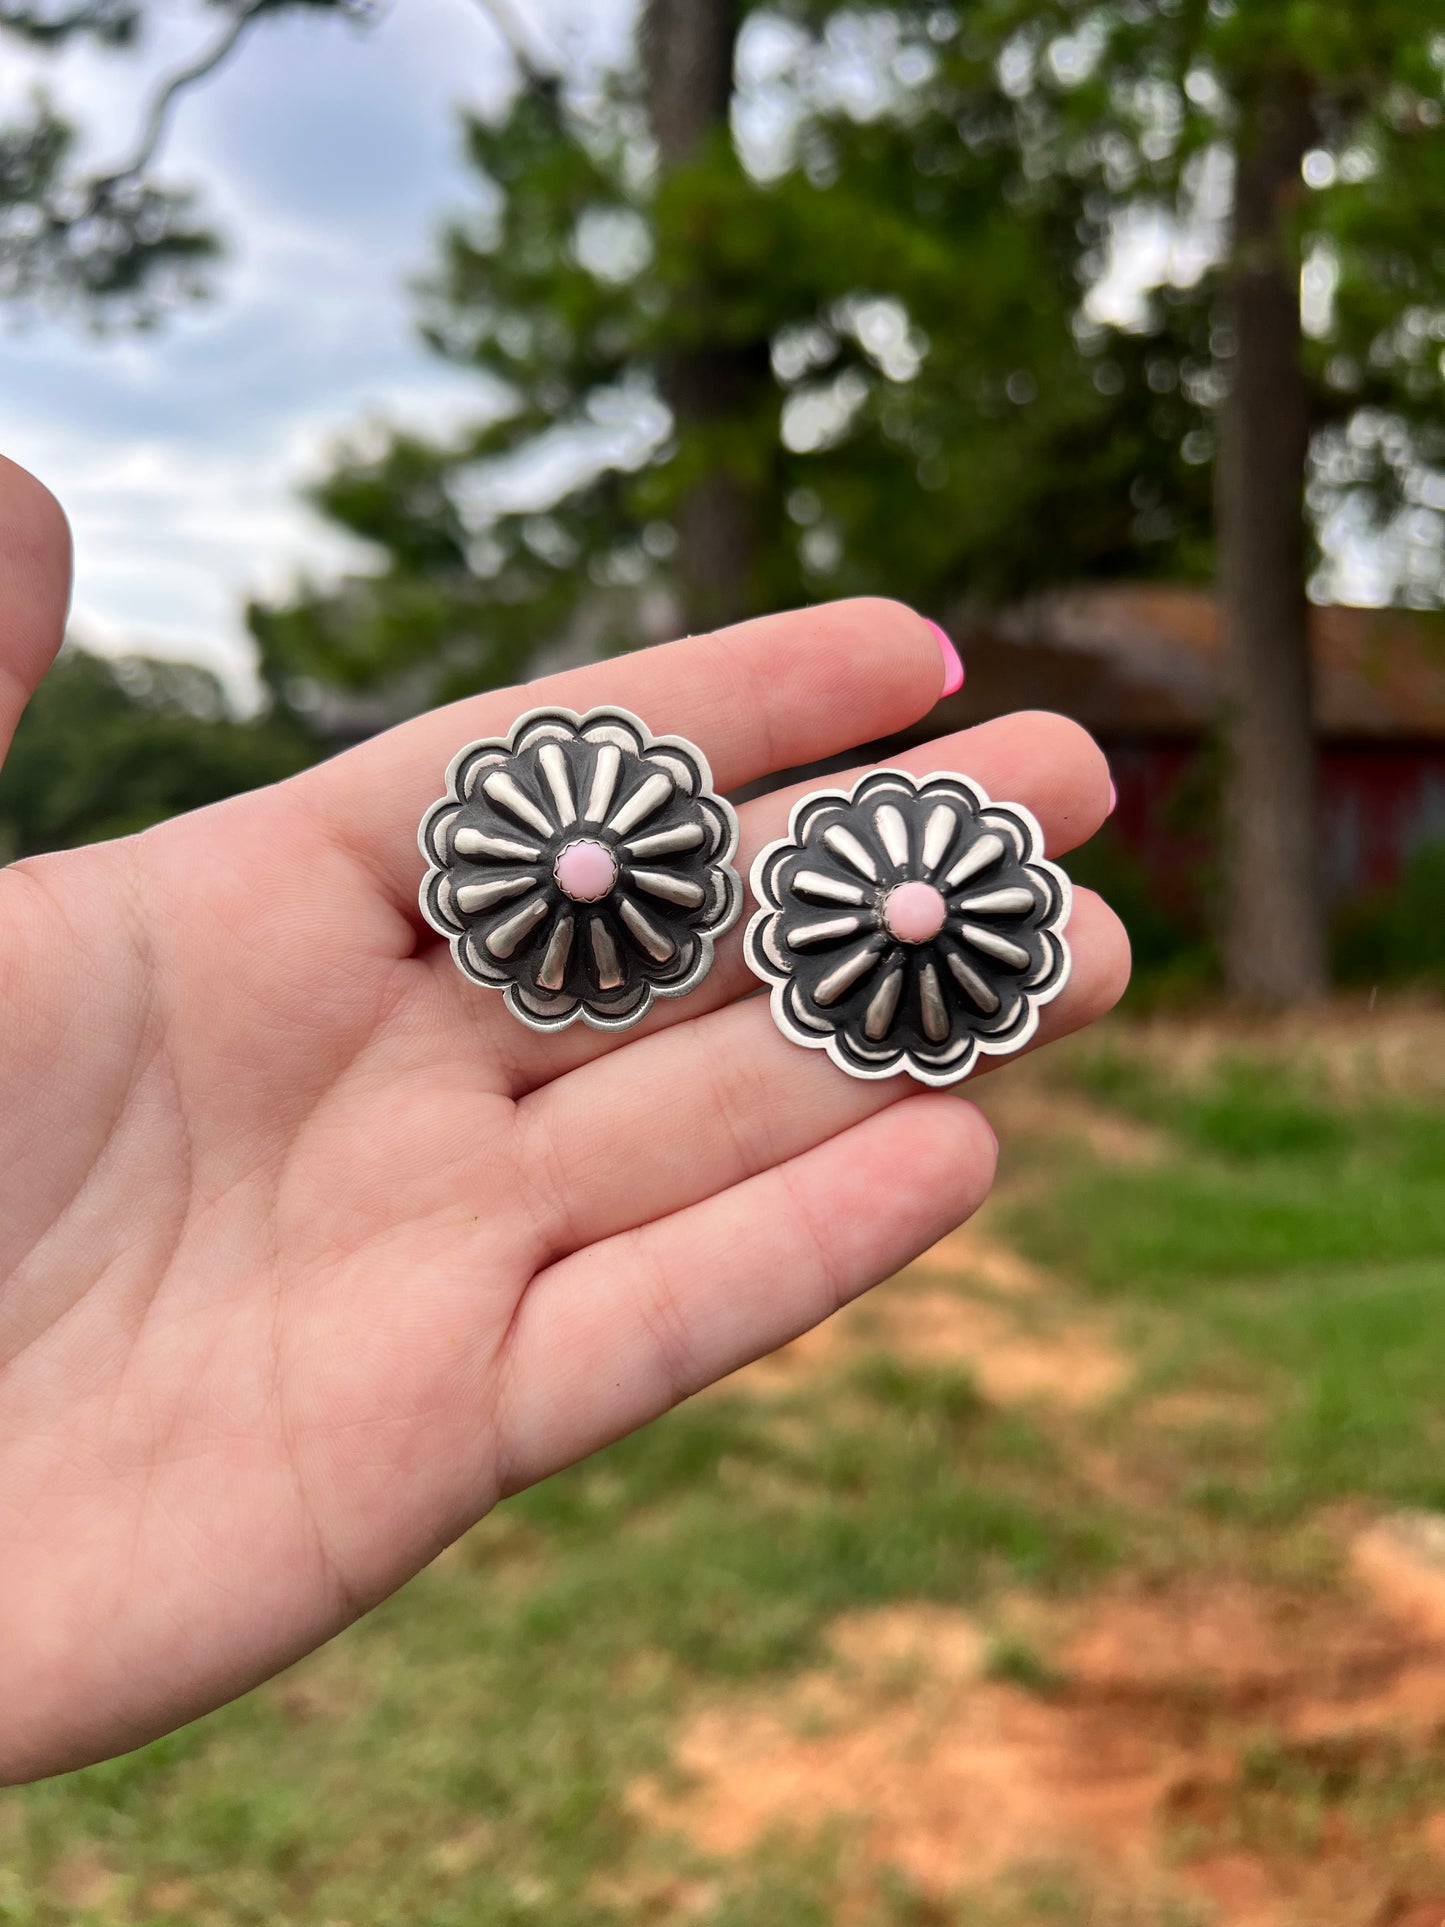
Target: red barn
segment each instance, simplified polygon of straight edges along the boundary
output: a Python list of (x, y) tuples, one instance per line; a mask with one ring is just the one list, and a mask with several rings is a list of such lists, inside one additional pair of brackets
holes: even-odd
[[(1055, 594), (982, 621), (962, 616), (951, 625), (968, 665), (965, 689), (935, 710), (921, 736), (1027, 706), (1069, 713), (1092, 731), (1109, 755), (1119, 794), (1117, 830), (1163, 887), (1192, 869), (1201, 841), (1180, 792), (1212, 734), (1223, 702), (1218, 612), (1211, 593), (1181, 586), (1096, 586)], [(1327, 891), (1335, 904), (1391, 885), (1412, 852), (1429, 839), (1445, 839), (1445, 615), (1324, 606), (1311, 614), (1320, 754), (1322, 858)]]

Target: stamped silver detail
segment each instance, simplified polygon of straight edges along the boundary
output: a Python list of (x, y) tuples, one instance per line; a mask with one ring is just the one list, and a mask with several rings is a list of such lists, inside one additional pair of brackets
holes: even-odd
[[(788, 836), (764, 849), (753, 866), (751, 882), (760, 907), (749, 924), (744, 947), (751, 969), (771, 987), (771, 1012), (783, 1033), (805, 1047), (823, 1049), (848, 1074), (872, 1079), (907, 1073), (927, 1085), (948, 1086), (968, 1075), (981, 1057), (1016, 1052), (1036, 1034), (1041, 1009), (1067, 982), (1071, 962), (1064, 934), (1073, 896), (1066, 873), (1044, 858), (1042, 833), (1027, 809), (993, 801), (971, 780), (942, 772), (919, 779), (898, 770), (877, 770), (860, 779), (852, 791), (815, 791), (794, 807)], [(856, 903), (856, 914), (820, 920), (818, 902)]]
[(505, 877), (481, 883), (471, 883), (458, 886), (452, 892), (455, 909), (464, 914), (473, 914), (535, 889), (537, 881), (530, 874), (517, 877)]
[(878, 883), (879, 873), (876, 861), (851, 830), (841, 825), (832, 825), (825, 833), (823, 839), (829, 850), (855, 871), (871, 882)]
[(538, 760), (551, 792), (560, 825), (564, 827), (576, 819), (577, 808), (565, 754), (556, 740), (546, 742), (539, 751)]
[(557, 1030), (579, 1019), (598, 1029), (623, 1029), (641, 1020), (657, 997), (682, 996), (710, 970), (716, 939), (737, 920), (743, 888), (733, 863), (739, 830), (732, 806), (715, 794), (706, 758), (682, 737), (654, 737), (638, 717), (615, 707), (577, 713), (549, 707), (520, 716), (506, 736), (470, 744), (456, 755), (447, 771), (447, 793), (424, 817), (418, 839), (428, 867), (421, 891), (421, 908), (431, 926), (448, 939), (458, 966), (472, 980), (503, 992), (510, 1012), (536, 1030)]
[(689, 878), (662, 871), (634, 867), (630, 872), (631, 881), (638, 888), (653, 896), (673, 904), (692, 909), (700, 907), (705, 900), (706, 893), (702, 885)]
[(834, 942), (842, 938), (857, 935), (864, 925), (858, 916), (846, 916), (794, 928), (788, 934), (788, 944), (791, 949), (800, 950), (819, 944)]
[(702, 848), (707, 839), (704, 827), (698, 823), (684, 823), (670, 829), (627, 840), (623, 847), (632, 858), (651, 860), (661, 856)]
[(802, 871), (793, 880), (793, 887), (801, 895), (825, 902), (833, 902), (860, 907), (869, 901), (867, 893), (857, 885), (839, 878), (826, 876), (816, 872)]
[(477, 859), (489, 858), (501, 861), (515, 861), (530, 862), (540, 858), (541, 850), (535, 845), (523, 842), (513, 837), (491, 835), (470, 827), (464, 826), (456, 830), (452, 840), (452, 847), (456, 856)]

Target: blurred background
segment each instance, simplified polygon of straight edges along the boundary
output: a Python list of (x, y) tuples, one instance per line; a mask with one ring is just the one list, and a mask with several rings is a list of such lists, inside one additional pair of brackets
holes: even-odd
[(1034, 705), (1074, 714), (1108, 749), (1120, 805), (1071, 870), (1117, 903), (1135, 940), (1137, 985), (1105, 1030), (980, 1087), (1007, 1143), (1001, 1187), (981, 1218), (845, 1319), (494, 1516), (367, 1623), (242, 1704), (114, 1765), (0, 1799), (0, 1922), (604, 1923), (1302, 1922), (1431, 1927), (1445, 1919), (1445, 249), (1445, 25), (1433, 0), (989, 0), (909, 7), (806, 0), (0, 0), (0, 445), (62, 495), (78, 538), (74, 631), (0, 774), (0, 860), (117, 834), (287, 773), (441, 699), (766, 610), (860, 592), (907, 599), (957, 638), (969, 677), (916, 736)]

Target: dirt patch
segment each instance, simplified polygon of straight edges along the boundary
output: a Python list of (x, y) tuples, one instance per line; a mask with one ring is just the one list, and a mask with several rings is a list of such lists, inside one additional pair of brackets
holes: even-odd
[(950, 1290), (891, 1287), (857, 1311), (851, 1308), (736, 1376), (730, 1386), (762, 1395), (785, 1392), (820, 1374), (839, 1371), (869, 1353), (883, 1351), (906, 1366), (966, 1370), (989, 1401), (1003, 1406), (1039, 1400), (1072, 1409), (1085, 1409), (1103, 1402), (1122, 1387), (1129, 1365), (1097, 1332), (1079, 1321), (1030, 1329), (1007, 1309)]
[(1445, 1628), (1430, 1630), (1404, 1597), (1262, 1586), (1241, 1577), (1125, 1589), (1065, 1609), (1031, 1601), (1028, 1624), (1060, 1684), (1041, 1694), (989, 1675), (994, 1639), (973, 1617), (938, 1607), (897, 1606), (838, 1622), (829, 1636), (830, 1664), (765, 1695), (704, 1707), (685, 1725), (675, 1751), (676, 1778), (634, 1786), (631, 1807), (648, 1826), (683, 1833), (708, 1854), (734, 1857), (781, 1830), (809, 1832), (842, 1818), (869, 1865), (895, 1868), (936, 1897), (986, 1886), (1031, 1865), (1067, 1866), (1092, 1890), (1142, 1903), (1206, 1904), (1233, 1927), (1347, 1927), (1424, 1920), (1445, 1886)]
[(105, 1909), (116, 1899), (122, 1884), (121, 1876), (104, 1862), (94, 1849), (85, 1849), (61, 1861), (51, 1873), (48, 1885), (52, 1894), (64, 1905), (84, 1913)]
[(886, 1685), (910, 1674), (952, 1686), (973, 1684), (985, 1676), (990, 1648), (989, 1638), (969, 1616), (944, 1607), (925, 1605), (897, 1605), (845, 1617), (835, 1622), (828, 1632), (828, 1647), (858, 1681)]
[[(674, 1761), (688, 1785), (678, 1794), (647, 1782), (633, 1789), (632, 1808), (647, 1823), (686, 1833), (703, 1851), (726, 1857), (746, 1851), (783, 1825), (818, 1826), (841, 1817), (855, 1823), (869, 1861), (899, 1869), (926, 1891), (941, 1893), (996, 1877), (1049, 1849), (1090, 1855), (1108, 1843), (1127, 1850), (1142, 1837), (1148, 1813), (1161, 1794), (1152, 1757), (1136, 1749), (1123, 1758), (1115, 1745), (1107, 1772), (1088, 1771), (1085, 1734), (1044, 1700), (977, 1676), (986, 1642), (978, 1628), (960, 1616), (947, 1626), (937, 1618), (915, 1629), (907, 1644), (915, 1666), (940, 1640), (946, 1655), (969, 1654), (968, 1678), (928, 1666), (906, 1691), (877, 1666), (804, 1677), (772, 1703), (705, 1710), (688, 1726)], [(895, 1643), (901, 1629), (895, 1608), (890, 1631)]]
[(881, 1350), (907, 1366), (966, 1370), (987, 1399), (1002, 1406), (1038, 1400), (1073, 1410), (1095, 1407), (1114, 1395), (1128, 1378), (1129, 1364), (1097, 1327), (1074, 1314), (1060, 1318), (1046, 1300), (1049, 1278), (975, 1221), (957, 1230), (909, 1267), (899, 1279), (843, 1309), (828, 1321), (726, 1381), (728, 1388), (763, 1396), (785, 1393)]
[(1066, 1141), (1082, 1144), (1103, 1163), (1138, 1168), (1158, 1164), (1171, 1153), (1169, 1134), (1108, 1108), (1077, 1091), (1051, 1083), (1047, 1068), (1041, 1064), (1036, 1074), (1023, 1077), (1011, 1076), (986, 1092), (983, 1107), (1005, 1147), (1013, 1139), (1025, 1139), (1034, 1144), (1055, 1144)]
[(1013, 1247), (992, 1233), (987, 1222), (988, 1207), (912, 1262), (903, 1275), (912, 1278), (946, 1278), (975, 1285), (1005, 1297), (1031, 1298), (1040, 1294), (1052, 1283), (1047, 1273), (1024, 1258)]
[(1382, 1095), (1427, 1099), (1445, 1092), (1445, 1010), (1437, 1000), (1338, 998), (1326, 1006), (1269, 1018), (1211, 1012), (1192, 1018), (1169, 1017), (1116, 1025), (1126, 1047), (1157, 1059), (1170, 1075), (1190, 1080), (1205, 1077), (1224, 1059), (1246, 1055), (1296, 1069), (1303, 1065), (1319, 1065), (1333, 1094), (1341, 1098), (1376, 1099)]
[(1415, 1626), (1424, 1636), (1445, 1641), (1445, 1515), (1406, 1510), (1376, 1522), (1357, 1534), (1350, 1547), (1351, 1565), (1358, 1580), (1390, 1615)]
[(1190, 1389), (1159, 1394), (1136, 1408), (1133, 1416), (1140, 1422), (1167, 1430), (1186, 1432), (1216, 1429), (1241, 1430), (1258, 1426), (1268, 1414), (1263, 1400), (1238, 1393), (1213, 1392)]

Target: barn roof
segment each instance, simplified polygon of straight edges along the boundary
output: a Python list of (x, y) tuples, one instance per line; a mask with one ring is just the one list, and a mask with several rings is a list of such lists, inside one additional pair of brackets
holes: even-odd
[[(968, 674), (965, 690), (945, 706), (970, 721), (1024, 707), (1049, 707), (1072, 715), (1096, 733), (1196, 736), (1218, 712), (1222, 699), (1218, 605), (1209, 590), (1169, 585), (1090, 586), (1050, 594), (985, 619), (960, 617), (951, 626), (964, 651)], [(1311, 609), (1310, 624), (1316, 675), (1316, 707), (1321, 733), (1328, 738), (1445, 742), (1445, 614), (1332, 606)]]

